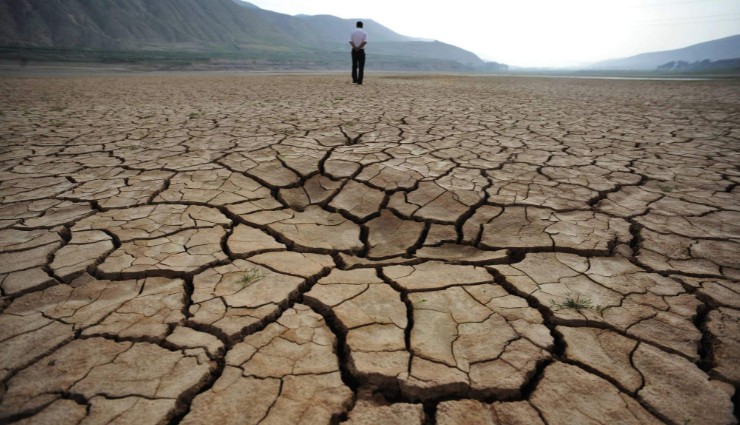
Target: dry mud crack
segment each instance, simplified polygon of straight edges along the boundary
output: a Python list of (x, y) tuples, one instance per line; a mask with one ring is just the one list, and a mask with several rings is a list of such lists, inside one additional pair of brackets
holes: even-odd
[(341, 76), (300, 76), (194, 76), (1, 78), (0, 88), (0, 423), (69, 424), (293, 424), (737, 424), (740, 366), (740, 85), (735, 81), (644, 81), (447, 77), (377, 77), (358, 88)]

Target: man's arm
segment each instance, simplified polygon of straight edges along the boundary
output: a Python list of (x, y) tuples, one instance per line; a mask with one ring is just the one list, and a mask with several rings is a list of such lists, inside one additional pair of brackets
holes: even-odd
[(359, 49), (363, 49), (367, 43), (367, 34), (363, 32), (362, 43), (360, 44)]

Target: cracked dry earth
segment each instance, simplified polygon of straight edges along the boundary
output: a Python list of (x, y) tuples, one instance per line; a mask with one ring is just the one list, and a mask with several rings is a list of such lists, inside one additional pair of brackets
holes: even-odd
[(740, 378), (740, 85), (737, 81), (675, 82), (519, 78), (378, 76), (361, 87), (349, 85), (345, 76), (211, 76), (1, 78), (0, 155), (0, 423), (36, 424), (326, 424), (736, 424)]

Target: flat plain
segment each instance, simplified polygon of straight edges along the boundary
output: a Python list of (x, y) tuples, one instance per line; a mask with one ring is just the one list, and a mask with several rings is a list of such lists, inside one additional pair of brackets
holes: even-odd
[(740, 380), (740, 83), (736, 81), (669, 81), (413, 75), (368, 75), (364, 86), (354, 86), (345, 75), (179, 75), (0, 78), (0, 422), (46, 424), (168, 423), (270, 424), (654, 424), (736, 424)]

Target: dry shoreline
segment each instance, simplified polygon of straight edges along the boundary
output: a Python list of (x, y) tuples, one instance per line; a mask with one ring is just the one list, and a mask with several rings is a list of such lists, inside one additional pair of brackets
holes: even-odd
[(178, 423), (329, 423), (347, 419), (352, 423), (593, 423), (662, 424), (736, 424), (740, 346), (740, 80), (654, 80), (368, 73), (364, 86), (352, 85), (347, 73), (118, 73), (51, 75), (59, 70), (39, 70), (40, 77), (0, 75), (0, 383), (0, 423), (27, 420)]

